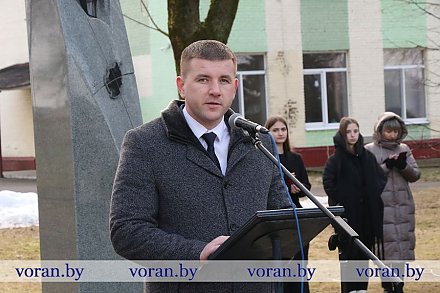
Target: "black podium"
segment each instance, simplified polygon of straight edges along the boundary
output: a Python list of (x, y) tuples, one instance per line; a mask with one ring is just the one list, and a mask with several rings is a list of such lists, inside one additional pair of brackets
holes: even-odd
[[(296, 220), (294, 213), (292, 209), (282, 209), (280, 210), (272, 210), (258, 211), (238, 230), (229, 237), (209, 258), (211, 260), (268, 260), (291, 259), (300, 249)], [(303, 247), (307, 244), (330, 224), (330, 220), (319, 208), (296, 208)], [(334, 215), (339, 216), (343, 213), (344, 209), (340, 206), (337, 206), (328, 208)]]

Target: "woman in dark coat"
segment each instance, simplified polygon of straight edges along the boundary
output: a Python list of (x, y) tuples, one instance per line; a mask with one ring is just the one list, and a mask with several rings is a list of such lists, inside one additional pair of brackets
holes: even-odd
[[(300, 155), (292, 151), (289, 141), (288, 127), (285, 119), (279, 116), (272, 116), (266, 121), (265, 126), (272, 134), (276, 142), (281, 164), (294, 174), (297, 179), (310, 191), (311, 186), (306, 169), (302, 159)], [(289, 178), (285, 176), (284, 179), (289, 190), (292, 201), (297, 208), (302, 208), (298, 197), (304, 197), (305, 195)], [(284, 292), (300, 292), (309, 293), (309, 287), (307, 282), (303, 282), (303, 291), (301, 291), (301, 282), (288, 282), (283, 284)], [(309, 245), (303, 246), (304, 259), (307, 260), (308, 256)], [(299, 260), (303, 259), (301, 253), (299, 253), (292, 259)]]
[[(272, 116), (267, 119), (265, 126), (272, 134), (276, 142), (281, 163), (285, 167), (294, 174), (297, 179), (310, 191), (311, 186), (305, 166), (301, 156), (293, 151), (290, 146), (288, 128), (286, 120), (280, 116)], [(302, 207), (299, 200), (300, 197), (304, 197), (305, 195), (286, 175), (284, 178), (287, 185), (293, 202), (298, 209)]]
[[(383, 204), (380, 195), (386, 183), (386, 178), (383, 171), (377, 163), (374, 155), (364, 148), (362, 136), (359, 132), (359, 124), (354, 118), (343, 117), (340, 122), (339, 130), (334, 137), (335, 153), (327, 160), (323, 175), (323, 185), (329, 199), (329, 205), (344, 205), (344, 216), (347, 220), (349, 225), (359, 234), (359, 239), (371, 250), (375, 244), (380, 244), (383, 237), (382, 229), (383, 213)], [(365, 260), (369, 258), (352, 242), (347, 242), (339, 246), (339, 260)], [(368, 280), (364, 282), (341, 282), (341, 292), (349, 292), (355, 290), (366, 290), (368, 286)], [(344, 275), (341, 269), (341, 276), (343, 279)], [(376, 245), (378, 249), (382, 245)], [(375, 249), (376, 253), (381, 250)]]

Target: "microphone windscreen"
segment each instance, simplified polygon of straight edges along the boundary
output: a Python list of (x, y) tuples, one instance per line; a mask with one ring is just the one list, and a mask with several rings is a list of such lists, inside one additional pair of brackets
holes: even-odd
[(235, 124), (236, 119), (240, 117), (242, 117), (239, 113), (236, 113), (232, 114), (229, 118), (228, 123), (231, 129), (236, 129), (240, 128)]

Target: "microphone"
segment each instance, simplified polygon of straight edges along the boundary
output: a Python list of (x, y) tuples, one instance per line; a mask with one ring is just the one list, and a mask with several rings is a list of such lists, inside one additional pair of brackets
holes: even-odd
[(264, 127), (256, 123), (246, 119), (238, 113), (235, 113), (230, 116), (228, 122), (231, 128), (241, 128), (249, 132), (252, 132), (257, 133), (257, 132), (265, 134), (269, 133), (269, 131)]

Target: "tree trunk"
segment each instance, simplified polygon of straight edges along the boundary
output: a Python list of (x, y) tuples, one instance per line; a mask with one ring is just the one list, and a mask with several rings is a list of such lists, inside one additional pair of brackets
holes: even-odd
[(229, 37), (236, 14), (239, 0), (212, 0), (209, 9), (207, 17), (204, 21), (200, 21), (199, 4), (200, 0), (168, 0), (168, 30), (175, 61), (176, 73), (180, 75), (180, 57), (184, 48), (195, 41), (205, 39), (214, 39), (226, 44)]

